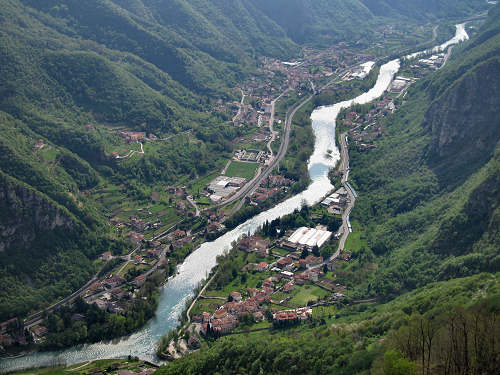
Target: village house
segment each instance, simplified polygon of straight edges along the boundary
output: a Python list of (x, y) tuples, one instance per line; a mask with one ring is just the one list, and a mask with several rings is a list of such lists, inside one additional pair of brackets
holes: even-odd
[(261, 262), (257, 264), (255, 268), (258, 272), (263, 272), (267, 270), (268, 266), (269, 265), (265, 262)]
[(10, 332), (18, 328), (19, 324), (19, 321), (17, 317), (10, 319), (1, 323), (0, 324), (0, 334), (5, 334), (8, 332)]
[(285, 268), (286, 266), (293, 263), (293, 259), (289, 257), (284, 257), (280, 259), (279, 259), (276, 264), (277, 264), (277, 267), (281, 269)]
[(129, 233), (130, 239), (133, 243), (138, 244), (140, 243), (144, 240), (145, 236), (137, 233), (135, 232), (131, 232)]
[(241, 238), (238, 244), (239, 249), (249, 252), (263, 250), (265, 250), (267, 254), (267, 252), (270, 242), (269, 240), (265, 240), (260, 237), (253, 236), (249, 237), (246, 236)]
[(230, 293), (230, 298), (231, 296), (232, 301), (239, 302), (240, 302), (242, 298), (241, 293), (237, 292), (238, 291), (234, 291)]
[(112, 277), (102, 281), (103, 286), (109, 289), (114, 288), (124, 283), (125, 281), (125, 279), (121, 277)]
[(271, 187), (276, 187), (289, 186), (291, 185), (293, 181), (280, 175), (273, 175), (275, 176), (270, 176), (265, 180), (264, 184)]
[(346, 260), (344, 261), (349, 261), (351, 257), (352, 256), (348, 253), (343, 253), (341, 254), (340, 255), (341, 259)]
[(300, 323), (300, 321), (306, 320), (312, 318), (312, 309), (308, 307), (299, 308), (294, 310), (287, 310), (276, 312), (273, 316), (273, 326), (278, 327), (282, 327), (290, 325), (294, 325)]
[(122, 298), (125, 294), (125, 292), (120, 288), (114, 288), (110, 293), (112, 298), (116, 300), (118, 300)]
[(282, 290), (284, 293), (288, 293), (292, 291), (294, 287), (294, 285), (292, 281), (291, 281), (287, 283), (283, 286)]
[(91, 303), (96, 305), (99, 309), (103, 310), (107, 310), (108, 304), (108, 302), (106, 300), (99, 298), (95, 300), (91, 302)]
[(141, 286), (145, 283), (146, 279), (146, 276), (144, 275), (140, 275), (136, 277), (135, 277), (133, 281), (132, 282), (136, 287), (140, 287)]
[(143, 257), (139, 255), (135, 255), (137, 256), (134, 256), (134, 260), (133, 261), (134, 265), (145, 264), (146, 264), (146, 263), (143, 258)]
[(48, 329), (46, 327), (42, 326), (35, 326), (30, 329), (30, 331), (32, 338), (35, 343), (40, 343), (43, 339), (44, 336), (48, 333)]
[(110, 303), (109, 302), (107, 309), (109, 313), (116, 314), (121, 314), (125, 312), (125, 311), (122, 307), (118, 305), (114, 302)]

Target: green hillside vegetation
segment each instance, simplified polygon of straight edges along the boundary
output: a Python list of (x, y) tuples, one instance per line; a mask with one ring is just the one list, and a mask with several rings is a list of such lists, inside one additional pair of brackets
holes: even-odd
[[(467, 276), (483, 271), (493, 272), (499, 269), (498, 257), (499, 173), (500, 163), (499, 134), (495, 122), (491, 121), (499, 104), (499, 85), (495, 77), (499, 75), (500, 62), (498, 55), (500, 25), (497, 21), (495, 34), (486, 40), (483, 33), (477, 37), (484, 40), (480, 45), (474, 40), (464, 46), (443, 69), (415, 85), (408, 93), (409, 99), (386, 124), (390, 136), (376, 142), (377, 148), (368, 154), (359, 154), (352, 150), (353, 181), (361, 194), (352, 215), (363, 224), (368, 240), (368, 249), (381, 259), (379, 269), (365, 287), (367, 293), (388, 298), (407, 290), (411, 290), (432, 281)], [(492, 17), (499, 11), (496, 7)]]

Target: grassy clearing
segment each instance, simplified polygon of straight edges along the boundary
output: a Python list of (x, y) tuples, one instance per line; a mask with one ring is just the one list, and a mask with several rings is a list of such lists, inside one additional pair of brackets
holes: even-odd
[(294, 295), (290, 302), (293, 306), (300, 307), (306, 306), (308, 302), (313, 301), (317, 301), (318, 299), (326, 297), (329, 293), (318, 287), (310, 284), (307, 284), (299, 288), (297, 286), (294, 291)]
[(225, 301), (218, 299), (199, 299), (193, 307), (191, 311), (191, 316), (200, 314), (203, 312), (208, 312), (213, 313), (220, 306), (225, 303)]
[(320, 306), (313, 308), (313, 318), (320, 318), (324, 319), (327, 323), (327, 324), (331, 323), (335, 320), (335, 316), (338, 310), (336, 306), (331, 305), (329, 306)]
[(231, 177), (241, 177), (251, 180), (254, 176), (256, 171), (260, 163), (254, 163), (240, 162), (232, 161), (226, 172), (226, 176)]
[(288, 255), (290, 252), (291, 251), (282, 248), (276, 247), (272, 249), (272, 252), (275, 253), (280, 254), (278, 255), (284, 256)]
[(212, 202), (205, 196), (200, 196), (196, 198), (196, 200), (197, 204), (202, 205), (211, 205)]
[(58, 151), (58, 150), (50, 146), (48, 146), (41, 150), (40, 155), (42, 155), (43, 159), (48, 162), (51, 162), (55, 160), (59, 152)]
[(367, 246), (367, 244), (366, 240), (363, 235), (363, 230), (361, 224), (357, 221), (352, 221), (351, 223), (353, 227), (353, 231), (348, 237), (346, 242), (345, 247), (346, 250), (355, 251)]
[(249, 330), (254, 330), (267, 328), (268, 329), (272, 328), (272, 323), (268, 322), (267, 320), (263, 320), (263, 321), (248, 326), (242, 325), (237, 326), (234, 331), (236, 333), (245, 332)]

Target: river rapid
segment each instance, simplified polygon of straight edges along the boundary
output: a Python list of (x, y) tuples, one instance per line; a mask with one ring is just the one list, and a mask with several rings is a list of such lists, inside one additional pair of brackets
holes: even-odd
[[(187, 302), (193, 295), (193, 289), (201, 283), (216, 264), (216, 257), (231, 249), (231, 244), (244, 234), (252, 234), (266, 221), (270, 221), (291, 213), (303, 204), (313, 205), (317, 203), (334, 188), (328, 178), (328, 170), (335, 166), (340, 157), (335, 138), (335, 126), (338, 113), (353, 104), (365, 104), (381, 96), (389, 86), (400, 65), (399, 60), (393, 60), (381, 66), (376, 84), (367, 92), (353, 99), (315, 109), (311, 116), (315, 142), (314, 150), (308, 163), (308, 168), (312, 183), (305, 191), (248, 220), (214, 241), (204, 243), (186, 258), (183, 264), (179, 266), (177, 275), (168, 281), (160, 291), (159, 304), (156, 316), (143, 328), (129, 336), (110, 341), (77, 346), (65, 350), (35, 353), (21, 357), (0, 360), (0, 371), (10, 371), (28, 368), (50, 366), (60, 363), (69, 365), (90, 360), (125, 357), (131, 355), (153, 362), (158, 362), (155, 354), (157, 342), (160, 338), (178, 325), (178, 319)], [(457, 25), (457, 35), (447, 43), (453, 44), (465, 39), (461, 37), (464, 25)]]

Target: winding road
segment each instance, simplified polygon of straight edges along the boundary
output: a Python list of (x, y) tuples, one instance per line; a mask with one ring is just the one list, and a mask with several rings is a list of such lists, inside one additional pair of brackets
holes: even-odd
[(346, 132), (340, 135), (341, 160), (341, 170), (343, 174), (342, 179), (342, 184), (346, 190), (348, 194), (348, 204), (342, 216), (342, 225), (338, 232), (342, 231), (342, 235), (339, 241), (339, 245), (337, 250), (330, 259), (335, 259), (344, 250), (346, 241), (348, 236), (351, 232), (349, 220), (349, 216), (354, 206), (355, 201), (356, 197), (348, 181), (349, 163), (349, 157), (347, 144), (346, 140), (347, 134)]

